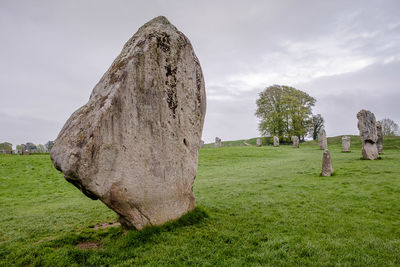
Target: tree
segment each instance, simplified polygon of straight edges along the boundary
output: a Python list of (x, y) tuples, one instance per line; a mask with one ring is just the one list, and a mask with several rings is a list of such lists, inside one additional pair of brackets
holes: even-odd
[(16, 147), (17, 153), (22, 154), (24, 150), (24, 145), (17, 145)]
[(38, 144), (37, 147), (37, 152), (40, 153), (45, 153), (46, 151), (46, 149), (44, 145), (40, 144)]
[(380, 121), (382, 128), (382, 132), (383, 136), (393, 136), (398, 134), (399, 132), (399, 127), (397, 123), (396, 123), (392, 120), (388, 118), (385, 118)]
[(38, 147), (34, 144), (30, 142), (29, 142), (25, 144), (27, 148), (27, 150), (32, 152), (36, 152), (37, 148)]
[(48, 151), (49, 153), (52, 148), (54, 144), (54, 141), (48, 141), (45, 145), (45, 146)]
[(312, 128), (310, 134), (311, 135), (312, 135), (313, 140), (316, 140), (320, 131), (324, 126), (324, 120), (320, 113), (312, 116)]
[(281, 139), (285, 137), (298, 136), (303, 141), (312, 124), (312, 108), (316, 101), (315, 99), (304, 92), (289, 86), (274, 85), (267, 88), (259, 94), (259, 97), (256, 102), (257, 106), (256, 116), (260, 118), (259, 129), (262, 135), (276, 135)]
[(3, 142), (5, 143), (0, 143), (0, 153), (2, 153), (7, 154), (12, 153), (12, 144), (7, 142)]

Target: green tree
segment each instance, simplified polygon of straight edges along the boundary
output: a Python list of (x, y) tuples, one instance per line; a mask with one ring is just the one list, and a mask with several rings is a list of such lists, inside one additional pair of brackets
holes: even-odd
[(312, 135), (313, 140), (316, 140), (320, 131), (324, 126), (324, 120), (320, 113), (312, 116), (312, 128), (310, 132), (311, 137)]
[(257, 106), (257, 110), (255, 114), (260, 120), (259, 129), (262, 135), (277, 135), (280, 139), (285, 138), (289, 138), (292, 136), (298, 136), (302, 141), (307, 134), (312, 126), (312, 108), (315, 104), (316, 100), (303, 91), (288, 86), (274, 85), (267, 88), (259, 94), (259, 97), (256, 102)]
[(54, 144), (54, 141), (48, 141), (45, 145), (45, 146), (48, 151), (49, 152), (50, 152)]

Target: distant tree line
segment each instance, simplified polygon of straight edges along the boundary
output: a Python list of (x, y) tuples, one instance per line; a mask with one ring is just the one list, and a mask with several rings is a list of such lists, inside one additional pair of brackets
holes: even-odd
[(54, 141), (48, 141), (45, 145), (41, 144), (36, 145), (34, 144), (35, 143), (29, 142), (25, 144), (16, 145), (16, 149), (14, 151), (12, 148), (12, 144), (7, 142), (1, 143), (0, 144), (0, 154), (13, 154), (13, 153), (18, 154), (22, 154), (43, 153), (49, 153), (54, 144)]

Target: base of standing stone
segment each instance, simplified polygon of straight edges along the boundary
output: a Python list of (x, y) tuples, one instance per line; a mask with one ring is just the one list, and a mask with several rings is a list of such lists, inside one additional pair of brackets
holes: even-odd
[(331, 159), (330, 153), (328, 149), (325, 149), (323, 155), (322, 163), (322, 167), (321, 176), (326, 177), (331, 176), (334, 171), (332, 164)]
[(377, 159), (379, 156), (378, 149), (375, 143), (365, 142), (362, 146), (362, 155), (364, 159), (373, 160)]

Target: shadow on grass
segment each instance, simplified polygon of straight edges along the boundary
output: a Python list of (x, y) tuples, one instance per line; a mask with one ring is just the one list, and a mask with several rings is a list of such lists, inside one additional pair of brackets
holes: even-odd
[(112, 243), (116, 246), (122, 248), (133, 246), (138, 246), (150, 242), (155, 238), (164, 232), (171, 232), (182, 227), (191, 226), (201, 223), (205, 219), (209, 217), (206, 211), (198, 207), (192, 211), (184, 215), (180, 218), (176, 220), (170, 221), (160, 226), (149, 226), (139, 231), (137, 230), (123, 230), (121, 226), (95, 231), (91, 229), (86, 229), (79, 233), (72, 233), (42, 244), (45, 247), (58, 248), (66, 246), (75, 246), (83, 242), (108, 243), (108, 244)]

